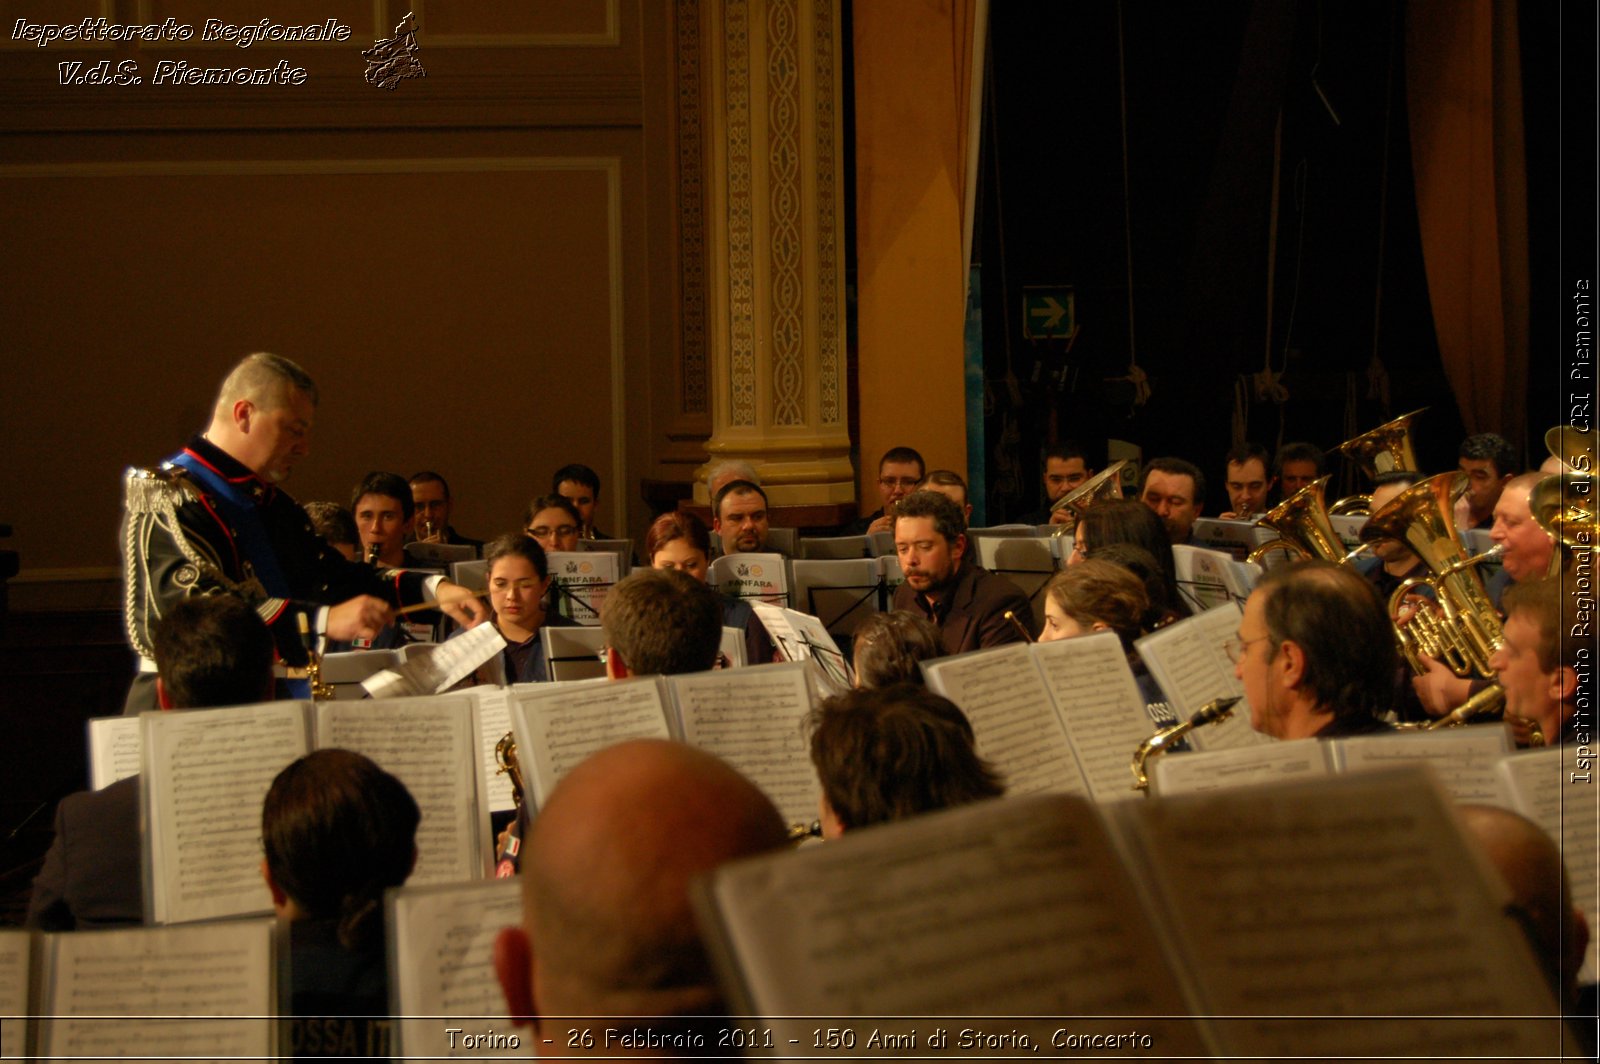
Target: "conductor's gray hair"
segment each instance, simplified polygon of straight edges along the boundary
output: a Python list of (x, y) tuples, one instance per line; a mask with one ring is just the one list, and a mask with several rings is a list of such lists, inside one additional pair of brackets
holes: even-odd
[(247, 356), (236, 365), (223, 382), (218, 394), (217, 408), (225, 408), (242, 399), (248, 399), (264, 410), (274, 410), (286, 405), (292, 392), (302, 392), (310, 398), (314, 407), (319, 401), (318, 389), (312, 377), (293, 361), (271, 353), (259, 352)]

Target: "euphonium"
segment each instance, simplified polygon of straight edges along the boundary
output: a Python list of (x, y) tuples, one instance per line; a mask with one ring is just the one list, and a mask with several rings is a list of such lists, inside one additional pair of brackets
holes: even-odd
[(1596, 485), (1594, 477), (1577, 473), (1563, 473), (1545, 477), (1534, 486), (1529, 498), (1529, 506), (1535, 520), (1555, 541), (1558, 548), (1551, 558), (1551, 576), (1564, 569), (1569, 557), (1579, 551), (1592, 552), (1600, 543), (1600, 522), (1597, 518), (1595, 495)]
[(1234, 705), (1242, 699), (1236, 697), (1226, 697), (1216, 699), (1204, 705), (1187, 720), (1161, 729), (1142, 742), (1132, 755), (1131, 768), (1135, 778), (1134, 790), (1147, 792), (1149, 782), (1146, 769), (1148, 759), (1168, 749), (1189, 732), (1196, 728), (1228, 719), (1232, 714)]
[(495, 759), (499, 767), (496, 774), (504, 773), (508, 775), (512, 786), (514, 806), (517, 810), (521, 809), (524, 799), (524, 785), (517, 754), (514, 732), (507, 732), (497, 743), (495, 749)]
[[(1423, 656), (1438, 658), (1458, 676), (1492, 676), (1489, 659), (1503, 641), (1499, 617), (1474, 567), (1499, 556), (1499, 547), (1478, 556), (1468, 556), (1454, 526), (1451, 503), (1464, 474), (1449, 471), (1420, 481), (1397, 496), (1368, 520), (1360, 535), (1365, 542), (1383, 538), (1403, 541), (1428, 569), (1428, 575), (1404, 580), (1390, 597), (1389, 610), (1401, 652), (1418, 675), (1424, 673)], [(1420, 584), (1433, 590), (1437, 606), (1419, 603), (1407, 618), (1399, 610), (1407, 593)]]
[[(1357, 463), (1370, 480), (1380, 474), (1393, 471), (1420, 472), (1410, 435), (1411, 422), (1428, 408), (1419, 408), (1345, 442), (1334, 449)], [(1340, 499), (1327, 509), (1334, 515), (1370, 513), (1371, 496), (1357, 494)]]
[(1256, 547), (1247, 556), (1247, 561), (1259, 563), (1266, 554), (1279, 549), (1290, 550), (1304, 557), (1329, 561), (1338, 564), (1346, 563), (1369, 548), (1366, 544), (1353, 551), (1347, 551), (1342, 540), (1332, 526), (1324, 500), (1325, 488), (1331, 477), (1324, 475), (1298, 491), (1259, 519), (1256, 524), (1279, 533), (1279, 538)]
[(1049, 506), (1052, 513), (1070, 508), (1075, 518), (1071, 521), (1060, 525), (1051, 533), (1054, 537), (1074, 533), (1077, 517), (1097, 502), (1123, 498), (1120, 480), (1120, 472), (1127, 463), (1126, 458), (1112, 463), (1103, 470), (1065, 494)]

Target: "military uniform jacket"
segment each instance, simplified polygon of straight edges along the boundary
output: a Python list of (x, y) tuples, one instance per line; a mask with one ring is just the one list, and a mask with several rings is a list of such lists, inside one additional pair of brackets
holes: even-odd
[[(126, 626), (131, 646), (143, 657), (150, 658), (151, 635), (159, 619), (172, 604), (188, 595), (230, 593), (242, 595), (259, 613), (272, 632), (280, 660), (300, 665), (306, 661), (296, 615), (304, 609), (311, 623), (319, 607), (335, 605), (363, 593), (394, 603), (422, 601), (427, 574), (403, 570), (379, 571), (344, 558), (315, 531), (303, 509), (285, 492), (257, 477), (234, 458), (197, 436), (153, 478), (130, 471), (124, 520)], [(253, 529), (237, 518), (251, 512), (258, 518)], [(197, 473), (186, 472), (173, 463), (185, 463)]]

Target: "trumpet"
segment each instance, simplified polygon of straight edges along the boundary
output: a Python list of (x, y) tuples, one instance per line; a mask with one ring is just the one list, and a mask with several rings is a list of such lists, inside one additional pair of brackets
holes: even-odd
[(1075, 530), (1077, 517), (1097, 502), (1123, 498), (1120, 480), (1121, 469), (1128, 464), (1128, 459), (1122, 459), (1110, 464), (1103, 470), (1063, 495), (1049, 507), (1051, 513), (1069, 509), (1073, 512), (1074, 520), (1057, 526), (1050, 535), (1059, 536), (1072, 534)]
[(1348, 552), (1330, 521), (1324, 493), (1331, 476), (1324, 475), (1280, 503), (1256, 522), (1257, 526), (1266, 527), (1278, 533), (1279, 538), (1260, 545), (1248, 553), (1247, 560), (1258, 564), (1265, 555), (1275, 550), (1287, 550), (1308, 558), (1325, 560), (1339, 564), (1346, 564), (1371, 547), (1369, 543)]
[[(1417, 674), (1425, 673), (1422, 656), (1438, 658), (1458, 676), (1493, 674), (1488, 661), (1504, 640), (1499, 617), (1475, 568), (1500, 556), (1499, 545), (1480, 555), (1468, 557), (1454, 526), (1451, 501), (1464, 474), (1452, 472), (1430, 477), (1408, 488), (1370, 518), (1360, 534), (1365, 542), (1383, 538), (1402, 540), (1427, 568), (1429, 574), (1404, 580), (1391, 595), (1388, 606), (1401, 652)], [(1433, 591), (1438, 606), (1419, 605), (1408, 617), (1400, 612), (1406, 594), (1421, 584)]]
[(524, 785), (517, 754), (517, 749), (514, 732), (507, 732), (496, 744), (494, 753), (498, 768), (496, 774), (507, 774), (512, 786), (514, 808), (520, 811), (524, 802)]
[[(1381, 473), (1395, 471), (1420, 472), (1420, 467), (1416, 458), (1410, 431), (1412, 421), (1429, 408), (1419, 408), (1341, 444), (1334, 450), (1357, 463), (1371, 480)], [(1339, 515), (1370, 513), (1371, 496), (1357, 494), (1340, 499), (1327, 508), (1330, 514)]]
[(1211, 701), (1204, 705), (1187, 720), (1161, 729), (1143, 741), (1132, 755), (1131, 770), (1135, 778), (1134, 790), (1148, 793), (1147, 763), (1150, 758), (1166, 751), (1189, 732), (1199, 727), (1223, 721), (1232, 716), (1233, 708), (1241, 699), (1237, 697), (1223, 697)]

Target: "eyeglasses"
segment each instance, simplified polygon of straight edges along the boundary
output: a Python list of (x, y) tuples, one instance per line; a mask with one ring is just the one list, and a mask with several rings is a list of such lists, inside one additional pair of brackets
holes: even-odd
[(885, 488), (891, 489), (896, 487), (913, 488), (921, 482), (918, 478), (906, 477), (891, 477), (885, 476), (879, 478), (878, 483)]
[(553, 536), (557, 538), (564, 538), (572, 536), (578, 532), (578, 527), (571, 525), (561, 525), (553, 529), (547, 526), (538, 526), (525, 529), (527, 534), (537, 539), (541, 539)]
[(1270, 638), (1267, 634), (1256, 638), (1246, 640), (1235, 637), (1230, 638), (1223, 643), (1224, 650), (1231, 662), (1236, 665), (1240, 663), (1249, 645)]

